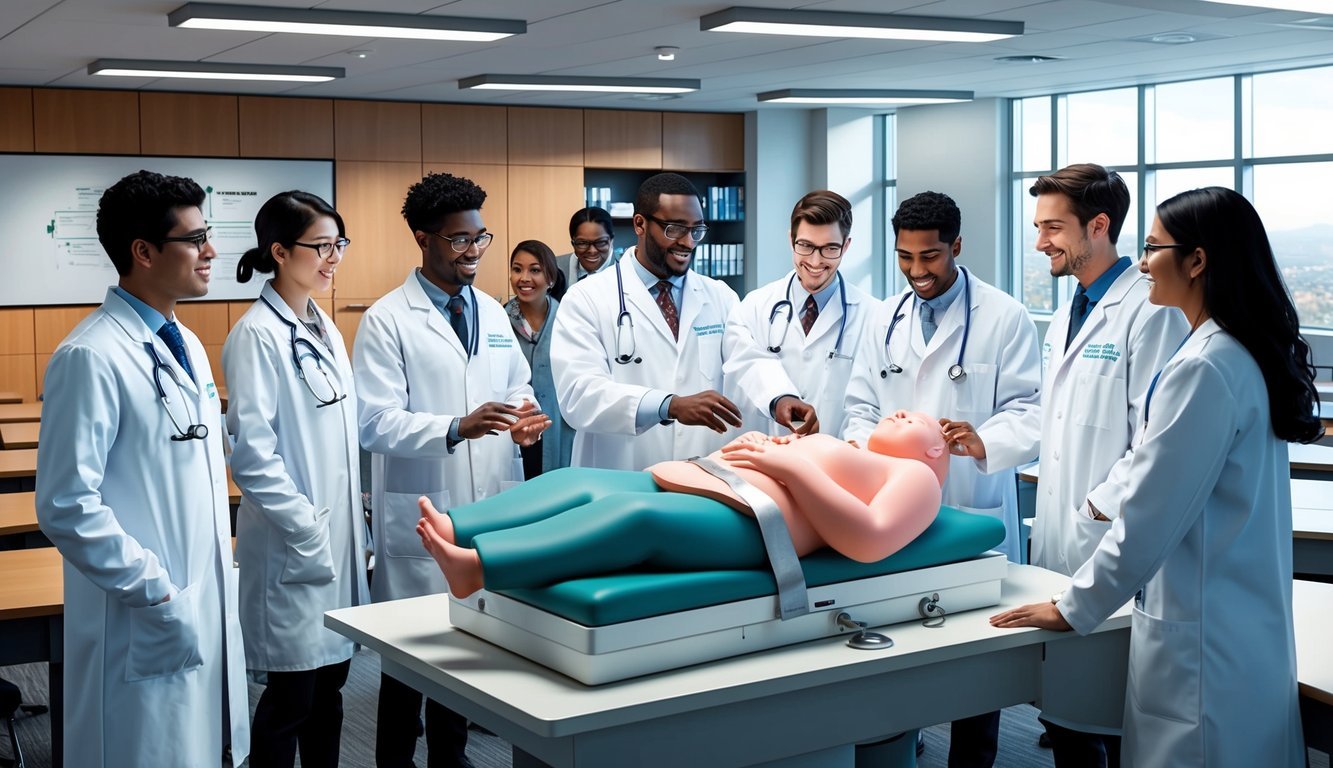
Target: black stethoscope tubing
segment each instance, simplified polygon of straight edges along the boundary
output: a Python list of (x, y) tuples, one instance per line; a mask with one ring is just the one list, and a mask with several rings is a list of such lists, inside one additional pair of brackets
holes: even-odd
[[(642, 364), (642, 358), (635, 355), (636, 345), (632, 316), (627, 309), (621, 266), (621, 260), (617, 260), (615, 264), (616, 277), (618, 289), (619, 309), (616, 322), (616, 331), (615, 335), (616, 347), (615, 354), (612, 358), (616, 363), (624, 365), (631, 363)], [(622, 333), (626, 323), (628, 323), (629, 335), (629, 346), (627, 351), (623, 344)]]
[[(781, 310), (785, 307), (787, 317), (781, 338), (776, 345), (770, 344), (766, 347), (769, 352), (776, 354), (780, 354), (782, 348), (794, 314), (794, 305), (790, 298), (796, 276), (794, 272), (788, 282), (783, 299), (775, 303), (771, 309), (769, 319), (769, 335), (771, 339), (775, 319)], [(839, 321), (839, 330), (833, 350), (829, 354), (829, 360), (841, 355), (841, 347), (844, 337), (848, 311), (848, 305), (846, 297), (845, 284), (840, 275), (834, 275), (838, 282), (842, 314)]]
[[(963, 335), (955, 364), (948, 369), (948, 378), (955, 382), (964, 380), (967, 375), (963, 365), (964, 356), (970, 333), (971, 316), (970, 293), (970, 276), (966, 268), (959, 266), (964, 282), (964, 300), (965, 310)], [(881, 369), (881, 378), (887, 378), (889, 373), (898, 374), (903, 373), (903, 368), (893, 361), (890, 345), (893, 333), (897, 325), (906, 315), (901, 311), (907, 300), (916, 296), (915, 291), (909, 290), (903, 295), (894, 311), (894, 316), (890, 323), (885, 337), (884, 346), (888, 367)]]
[[(202, 423), (187, 424), (186, 428), (182, 429), (172, 414), (169, 407), (170, 399), (167, 395), (160, 379), (161, 371), (165, 369), (177, 388), (183, 405), (188, 399), (185, 395), (183, 388), (173, 369), (163, 363), (152, 341), (145, 341), (145, 347), (153, 362), (152, 370), (155, 387), (160, 401), (177, 434), (170, 435), (170, 440), (174, 442), (181, 442), (197, 439), (201, 440), (206, 438), (209, 432), (208, 427)], [(185, 406), (188, 421), (188, 406)]]
[[(282, 323), (289, 327), (290, 335), (290, 356), (297, 375), (311, 394), (320, 403), (315, 408), (322, 408), (342, 401), (347, 397), (346, 393), (338, 394), (338, 389), (333, 384), (332, 380), (320, 361), (320, 356), (315, 346), (306, 339), (298, 337), (298, 330), (296, 324), (284, 317), (265, 297), (261, 296), (260, 299)], [(314, 358), (317, 368), (326, 380), (334, 396), (330, 399), (325, 399), (315, 392), (299, 362), (303, 356), (309, 356)], [(303, 346), (305, 350), (304, 354), (301, 350)]]

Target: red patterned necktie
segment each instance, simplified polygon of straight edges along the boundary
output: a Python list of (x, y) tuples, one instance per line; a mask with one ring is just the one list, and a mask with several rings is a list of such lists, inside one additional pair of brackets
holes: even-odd
[(819, 315), (819, 310), (817, 304), (813, 295), (809, 295), (803, 306), (803, 312), (801, 317), (801, 321), (804, 333), (808, 336)]
[(674, 338), (678, 339), (679, 329), (679, 320), (677, 308), (671, 294), (672, 286), (668, 280), (661, 280), (654, 286), (657, 290), (656, 301), (668, 326), (672, 333)]

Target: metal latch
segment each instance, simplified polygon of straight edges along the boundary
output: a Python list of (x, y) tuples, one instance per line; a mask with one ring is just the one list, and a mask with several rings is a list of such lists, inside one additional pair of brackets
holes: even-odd
[(847, 641), (847, 645), (852, 648), (862, 650), (878, 650), (890, 648), (894, 645), (892, 639), (878, 632), (868, 631), (866, 622), (854, 620), (847, 612), (840, 612), (835, 617), (838, 627), (856, 631)]

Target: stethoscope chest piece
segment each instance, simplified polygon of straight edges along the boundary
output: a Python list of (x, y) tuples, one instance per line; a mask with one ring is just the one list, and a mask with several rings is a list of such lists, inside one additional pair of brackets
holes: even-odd
[(966, 379), (967, 375), (961, 364), (956, 363), (948, 369), (948, 377), (951, 381), (958, 382)]

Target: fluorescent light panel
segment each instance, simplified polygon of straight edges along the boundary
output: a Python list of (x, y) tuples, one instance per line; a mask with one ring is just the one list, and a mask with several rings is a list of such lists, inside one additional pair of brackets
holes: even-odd
[(209, 62), (114, 59), (99, 59), (88, 65), (87, 71), (89, 75), (134, 77), (266, 81), (309, 82), (325, 82), (345, 77), (344, 68), (297, 66), (237, 64)]
[(187, 3), (169, 14), (168, 21), (171, 26), (187, 28), (330, 35), (343, 36), (488, 42), (526, 32), (526, 22), (521, 20), (455, 17), (427, 15), (230, 5), (211, 3)]
[(697, 91), (700, 87), (700, 81), (687, 79), (608, 77), (509, 75), (483, 74), (459, 80), (459, 89), (513, 90), (526, 91), (564, 91), (675, 94)]
[(1024, 22), (1013, 22), (941, 17), (733, 7), (700, 18), (700, 30), (763, 34), (847, 38), (869, 38), (961, 42), (984, 42), (1023, 35)]
[(973, 100), (974, 94), (970, 91), (947, 91), (859, 89), (785, 89), (757, 94), (757, 100), (768, 103), (875, 105), (915, 105), (965, 102)]
[(1333, 14), (1333, 0), (1205, 0), (1213, 3), (1244, 6), (1250, 7), (1311, 13), (1323, 15)]

